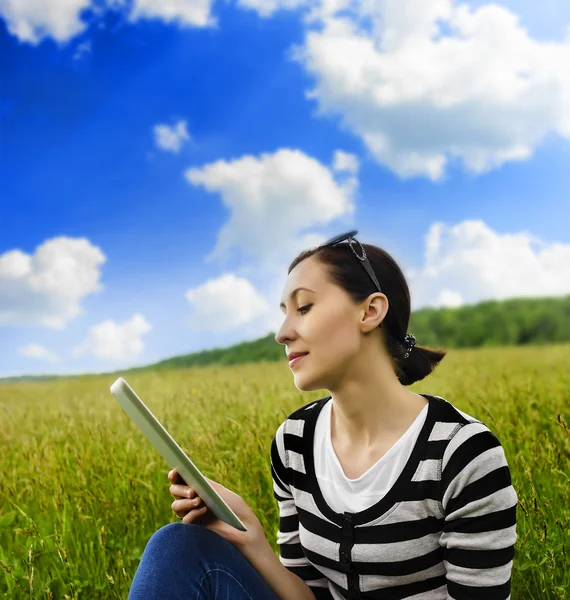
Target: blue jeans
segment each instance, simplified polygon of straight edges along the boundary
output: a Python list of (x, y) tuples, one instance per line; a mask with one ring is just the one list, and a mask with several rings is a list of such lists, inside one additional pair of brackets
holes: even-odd
[(145, 548), (130, 588), (128, 600), (280, 600), (250, 563), (236, 547), (219, 534), (200, 525), (172, 522), (162, 527), (151, 536)]

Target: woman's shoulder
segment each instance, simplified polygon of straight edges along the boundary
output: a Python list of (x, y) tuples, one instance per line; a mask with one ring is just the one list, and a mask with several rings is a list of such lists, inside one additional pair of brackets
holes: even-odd
[(490, 447), (503, 447), (493, 427), (488, 426), (486, 422), (476, 417), (469, 412), (460, 409), (454, 404), (440, 396), (434, 396), (439, 400), (437, 409), (434, 416), (434, 426), (438, 427), (446, 442), (444, 456), (444, 464), (449, 455), (454, 454), (460, 447), (469, 448), (471, 453), (477, 454), (484, 451)]
[(445, 453), (449, 454), (459, 445), (468, 444), (472, 446), (475, 441), (480, 444), (486, 439), (491, 439), (494, 444), (500, 445), (500, 441), (494, 431), (485, 421), (462, 409), (443, 397), (431, 395), (436, 401), (432, 414), (432, 424), (433, 430), (430, 434), (430, 439), (444, 441), (446, 446)]
[(285, 418), (280, 424), (276, 432), (276, 436), (282, 438), (284, 433), (287, 433), (300, 436), (302, 437), (305, 423), (311, 414), (311, 410), (321, 408), (326, 401), (331, 398), (331, 395), (312, 401), (296, 409), (287, 415)]
[(424, 394), (424, 396), (429, 396), (432, 401), (435, 401), (434, 414), (434, 421), (443, 421), (451, 423), (456, 423), (459, 427), (473, 423), (477, 423), (484, 424), (481, 420), (467, 412), (460, 409), (452, 402), (441, 396), (431, 394)]
[(311, 410), (320, 408), (325, 402), (331, 398), (331, 395), (312, 401), (296, 409), (291, 413), (287, 417), (287, 419), (301, 419), (306, 420), (309, 415)]

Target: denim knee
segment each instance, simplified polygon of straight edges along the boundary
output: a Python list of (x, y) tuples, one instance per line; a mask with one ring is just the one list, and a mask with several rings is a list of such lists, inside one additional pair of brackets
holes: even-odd
[(233, 544), (216, 532), (199, 525), (173, 522), (161, 527), (150, 537), (133, 581), (129, 595), (129, 600), (162, 600), (166, 598), (181, 600), (212, 598), (231, 598), (235, 600), (249, 600), (263, 598), (277, 599), (253, 567)]
[(217, 556), (221, 548), (230, 542), (215, 532), (197, 524), (188, 524), (180, 522), (171, 522), (158, 529), (151, 537), (148, 542), (149, 550), (156, 550), (159, 546), (163, 552), (166, 551), (175, 555), (190, 555), (194, 554), (198, 557), (203, 558), (210, 556)]

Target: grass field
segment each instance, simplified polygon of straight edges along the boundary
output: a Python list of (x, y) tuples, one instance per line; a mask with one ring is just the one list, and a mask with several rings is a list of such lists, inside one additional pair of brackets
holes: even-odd
[[(88, 376), (71, 380), (0, 384), (0, 449), (2, 475), (0, 493), (0, 593), (2, 598), (78, 598), (125, 599), (147, 540), (160, 527), (175, 520), (167, 475), (170, 468), (111, 396), (109, 388), (117, 376)], [(410, 387), (413, 391), (441, 395), (457, 407), (481, 420), (497, 435), (505, 451), (518, 497), (516, 554), (513, 569), (511, 599), (570, 599), (570, 429), (570, 344), (554, 346), (452, 350), (433, 374)], [(287, 361), (224, 367), (208, 367), (132, 374), (127, 380), (192, 457), (205, 475), (242, 496), (260, 519), (276, 552), (277, 502), (273, 497), (269, 455), (272, 436), (283, 419), (294, 409), (327, 394), (326, 390), (304, 393), (296, 389)]]

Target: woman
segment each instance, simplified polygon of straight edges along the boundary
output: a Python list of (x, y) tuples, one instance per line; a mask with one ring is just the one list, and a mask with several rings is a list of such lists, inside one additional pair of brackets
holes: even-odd
[(257, 518), (241, 498), (215, 482), (211, 482), (248, 528), (247, 533), (237, 530), (190, 503), (196, 492), (178, 482), (176, 472), (169, 473), (174, 512), (184, 522), (167, 524), (151, 537), (134, 579), (129, 598), (248, 599), (274, 600), (395, 598), (434, 599), (484, 597), (488, 600), (510, 598), (510, 584), (516, 538), (516, 507), (518, 500), (501, 443), (486, 425), (439, 396), (412, 393), (404, 387), (429, 375), (446, 353), (416, 345), (414, 336), (406, 333), (410, 315), (410, 294), (403, 273), (391, 256), (379, 247), (358, 242), (353, 230), (299, 255), (290, 266), (282, 308), (285, 318), (275, 339), (291, 354), (304, 355), (290, 362), (297, 388), (303, 391), (326, 389), (331, 394), (295, 410), (280, 424), (271, 443), (271, 468), (280, 517), (277, 538), (280, 554), (276, 558)]

